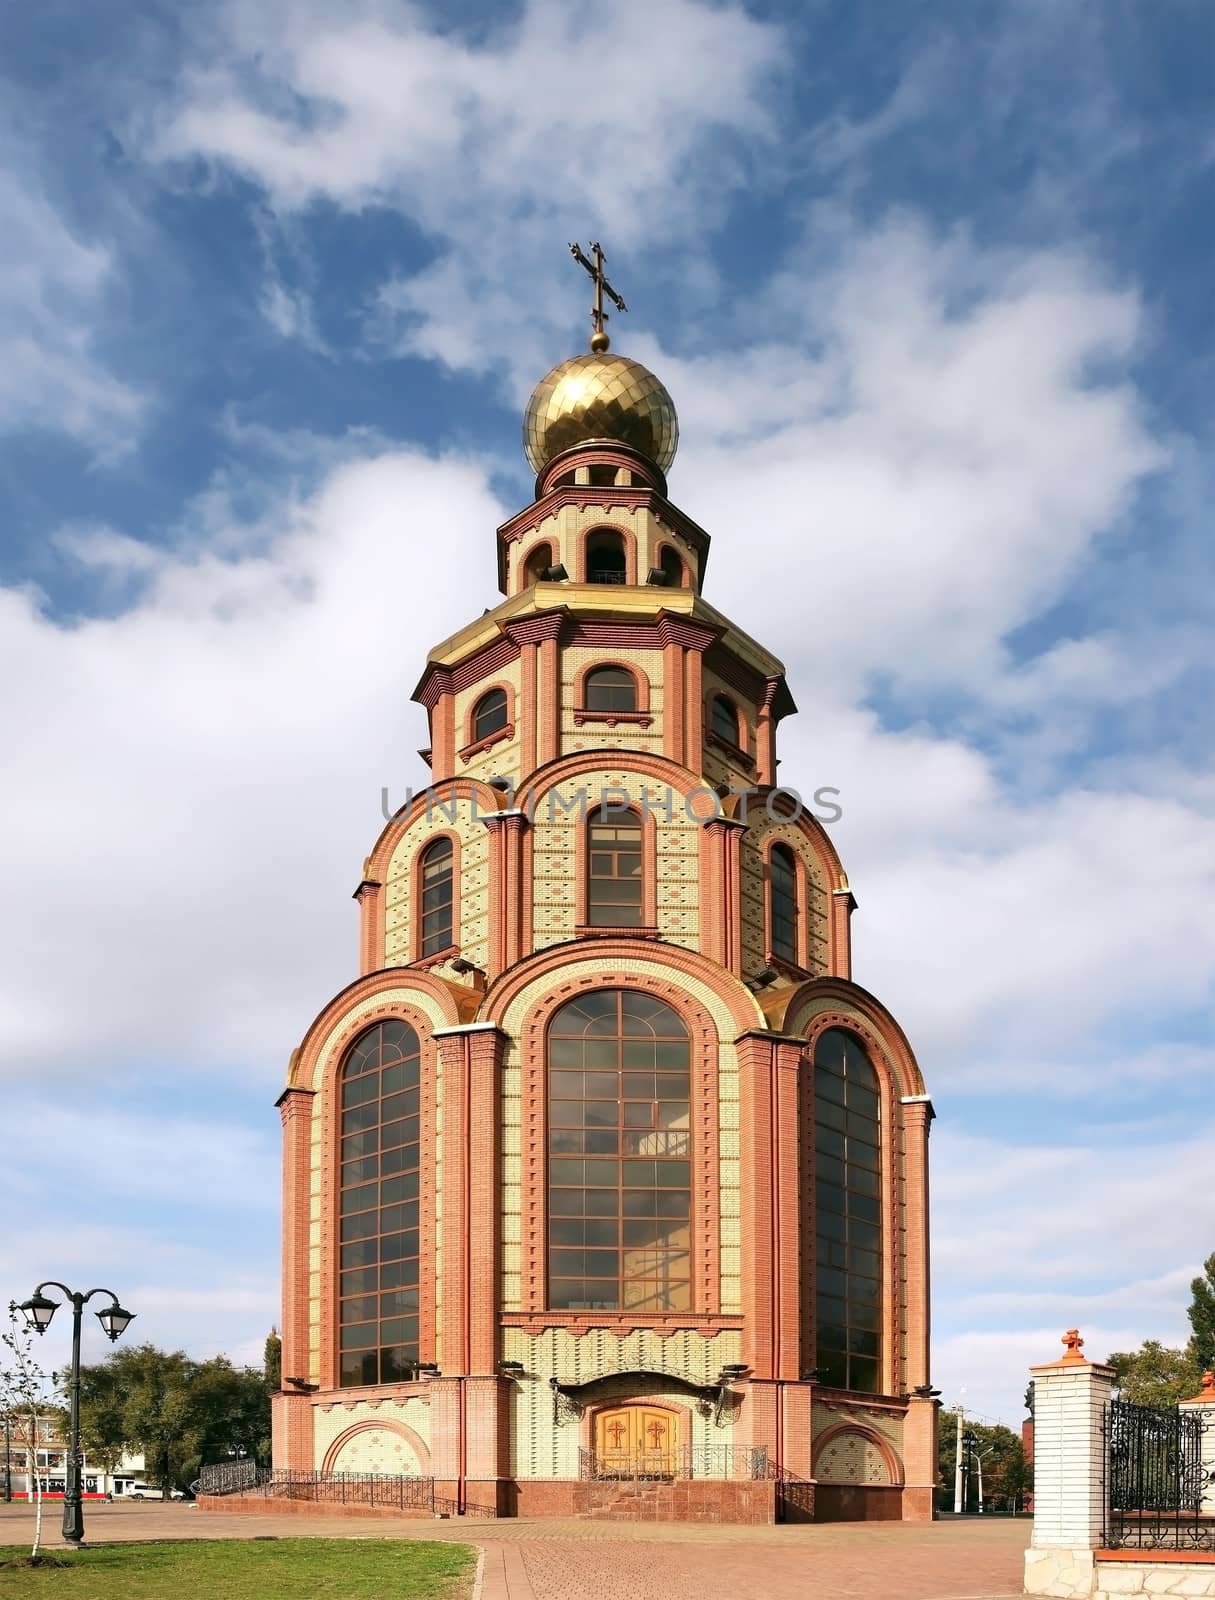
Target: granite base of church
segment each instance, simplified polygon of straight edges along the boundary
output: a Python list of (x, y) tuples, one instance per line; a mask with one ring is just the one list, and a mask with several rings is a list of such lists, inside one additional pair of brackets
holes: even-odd
[(1160, 1595), (1215, 1598), (1215, 1557), (1209, 1552), (1167, 1551), (1107, 1551), (1030, 1548), (1025, 1557), (1025, 1594), (1053, 1597), (1059, 1600), (1151, 1600)]
[[(667, 1482), (561, 1480), (467, 1481), (463, 1494), (464, 1515), (482, 1518), (581, 1518), (601, 1521), (711, 1523), (755, 1526), (819, 1520), (899, 1520), (899, 1492), (875, 1495), (862, 1489), (848, 1490), (843, 1500), (809, 1482), (776, 1483), (770, 1480), (678, 1480)], [(198, 1497), (198, 1509), (211, 1514), (428, 1519), (451, 1512), (457, 1504), (457, 1484), (435, 1481), (436, 1511), (333, 1501), (259, 1494)], [(816, 1518), (816, 1496), (825, 1494), (826, 1503)]]

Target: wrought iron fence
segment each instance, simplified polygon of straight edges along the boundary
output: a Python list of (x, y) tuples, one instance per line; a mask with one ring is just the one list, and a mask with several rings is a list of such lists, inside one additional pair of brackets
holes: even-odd
[(1175, 1407), (1154, 1408), (1115, 1399), (1106, 1408), (1103, 1424), (1105, 1454), (1106, 1522), (1104, 1541), (1108, 1548), (1215, 1550), (1215, 1473), (1209, 1448), (1203, 1444), (1208, 1421), (1203, 1411), (1187, 1412)]
[(198, 1481), (190, 1486), (197, 1494), (217, 1496), (243, 1492), (258, 1485), (260, 1473), (257, 1463), (253, 1458), (202, 1466)]
[(671, 1450), (604, 1452), (583, 1448), (579, 1452), (581, 1478), (602, 1480), (743, 1479), (764, 1479), (774, 1476), (765, 1448), (709, 1444), (705, 1445), (687, 1445)]
[(409, 1475), (311, 1471), (288, 1468), (258, 1470), (252, 1461), (202, 1468), (198, 1482), (199, 1494), (257, 1493), (264, 1497), (308, 1501), (319, 1504), (380, 1507), (388, 1509), (436, 1511), (434, 1478)]

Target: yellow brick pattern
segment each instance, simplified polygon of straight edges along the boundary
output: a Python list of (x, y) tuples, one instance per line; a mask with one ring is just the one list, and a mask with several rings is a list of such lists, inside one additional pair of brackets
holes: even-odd
[[(563, 752), (601, 748), (607, 743), (626, 749), (662, 753), (662, 740), (664, 695), (661, 652), (641, 649), (590, 649), (578, 647), (562, 650), (561, 747)], [(645, 676), (649, 684), (648, 713), (653, 720), (648, 728), (631, 723), (619, 723), (612, 727), (600, 722), (577, 725), (574, 714), (578, 708), (575, 687), (583, 667), (612, 664), (616, 662), (633, 667)]]
[[(550, 1329), (532, 1336), (517, 1328), (503, 1331), (503, 1358), (522, 1362), (527, 1375), (516, 1387), (512, 1423), (512, 1471), (523, 1478), (576, 1478), (578, 1474), (581, 1429), (575, 1418), (553, 1424), (553, 1398), (548, 1379), (554, 1376), (563, 1382), (577, 1383), (640, 1371), (671, 1372), (696, 1383), (713, 1384), (723, 1364), (740, 1360), (741, 1336), (732, 1329), (707, 1338), (690, 1331), (677, 1331), (665, 1340), (650, 1330), (638, 1330), (623, 1337), (598, 1328), (578, 1335), (566, 1329)], [(731, 1443), (734, 1437), (733, 1418), (728, 1408), (719, 1427), (698, 1413), (694, 1397), (676, 1387), (666, 1390), (656, 1383), (651, 1397), (690, 1407), (693, 1414), (693, 1445)], [(621, 1378), (616, 1382), (605, 1382), (595, 1393), (596, 1404), (618, 1397), (638, 1399), (636, 1379)]]
[[(516, 731), (520, 714), (521, 664), (516, 660), (490, 674), (483, 680), (454, 696), (455, 718), (455, 738), (457, 751), (470, 741), (469, 717), (474, 705), (490, 688), (510, 686), (514, 691), (514, 711)], [(519, 741), (517, 736), (499, 742), (465, 762), (457, 754), (455, 771), (457, 776), (484, 779), (500, 774), (517, 781), (519, 774)]]
[(397, 844), (389, 864), (385, 886), (385, 967), (402, 966), (414, 959), (415, 937), (411, 899), (415, 857), (436, 834), (454, 832), (460, 844), (460, 880), (457, 893), (458, 939), (463, 956), (480, 968), (488, 962), (489, 893), (489, 830), (473, 813), (473, 801), (439, 792), (428, 809), (424, 806)]
[(763, 806), (752, 801), (747, 815), (753, 826), (743, 837), (740, 855), (743, 970), (750, 973), (763, 967), (766, 955), (766, 882), (764, 874), (764, 860), (770, 839), (785, 843), (805, 864), (809, 888), (808, 903), (799, 909), (807, 925), (808, 966), (816, 975), (828, 971), (828, 932), (829, 898), (818, 859), (806, 835), (793, 823), (769, 820)]
[(589, 771), (537, 795), (533, 828), (534, 874), (533, 931), (536, 949), (573, 939), (576, 923), (579, 830), (585, 827), (582, 813), (594, 811), (606, 791), (614, 802), (622, 791), (634, 805), (648, 804), (656, 828), (657, 920), (662, 938), (690, 949), (699, 948), (699, 862), (701, 825), (688, 816), (682, 794), (669, 790), (666, 785), (620, 766)]
[[(410, 1428), (428, 1445), (430, 1438), (430, 1407), (422, 1397), (411, 1396), (406, 1398), (375, 1401), (347, 1401), (334, 1406), (315, 1408), (313, 1419), (316, 1463), (318, 1468), (335, 1441), (355, 1425), (370, 1422), (399, 1422)], [(416, 1469), (408, 1464), (379, 1468), (355, 1464), (357, 1458), (376, 1449), (377, 1435), (370, 1430), (357, 1436), (357, 1441), (369, 1441), (359, 1449), (354, 1441), (344, 1450), (335, 1468), (340, 1471), (376, 1471), (411, 1472)]]

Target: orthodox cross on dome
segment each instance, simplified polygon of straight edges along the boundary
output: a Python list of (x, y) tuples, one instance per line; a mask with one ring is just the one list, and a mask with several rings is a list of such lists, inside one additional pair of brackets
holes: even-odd
[(569, 247), (573, 256), (591, 277), (595, 285), (595, 300), (590, 313), (595, 328), (589, 343), (593, 353), (600, 354), (606, 352), (610, 343), (604, 324), (610, 319), (604, 309), (604, 295), (608, 297), (619, 311), (626, 312), (627, 307), (622, 297), (607, 280), (604, 271), (605, 258), (599, 243), (595, 242), (590, 247), (593, 262), (576, 243), (571, 243)]

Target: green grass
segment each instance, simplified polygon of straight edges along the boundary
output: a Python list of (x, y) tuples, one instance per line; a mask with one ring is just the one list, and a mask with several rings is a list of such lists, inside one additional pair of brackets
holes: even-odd
[(57, 1600), (399, 1600), (459, 1600), (470, 1592), (476, 1552), (461, 1544), (364, 1538), (350, 1540), (288, 1538), (284, 1539), (114, 1544), (70, 1553), (58, 1549), (46, 1553), (71, 1563), (62, 1567), (11, 1567), (4, 1563), (29, 1555), (28, 1547), (0, 1547), (0, 1596), (33, 1600), (53, 1596)]

